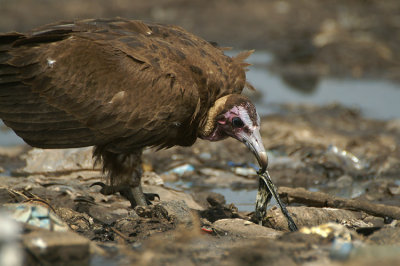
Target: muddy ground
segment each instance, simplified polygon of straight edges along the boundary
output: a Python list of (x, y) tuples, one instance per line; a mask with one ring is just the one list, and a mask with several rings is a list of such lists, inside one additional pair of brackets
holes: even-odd
[[(262, 119), (262, 135), (270, 156), (270, 173), (283, 200), (289, 203), (289, 210), (301, 232), (290, 232), (277, 206), (272, 206), (261, 225), (251, 222), (252, 213), (240, 211), (222, 196), (208, 190), (215, 187), (244, 188), (257, 188), (257, 177), (252, 166), (253, 156), (235, 140), (228, 140), (217, 143), (199, 141), (191, 148), (175, 148), (161, 151), (147, 150), (145, 156), (143, 185), (146, 192), (159, 193), (161, 200), (156, 199), (151, 207), (131, 209), (129, 203), (119, 195), (105, 196), (99, 193), (100, 187), (89, 185), (102, 180), (100, 170), (92, 165), (91, 148), (63, 150), (48, 150), (32, 149), (26, 146), (3, 148), (1, 154), (3, 173), (1, 177), (0, 200), (21, 224), (23, 230), (20, 239), (28, 263), (90, 263), (94, 265), (115, 265), (133, 263), (159, 265), (197, 265), (201, 264), (220, 265), (259, 265), (268, 263), (272, 265), (321, 265), (356, 264), (399, 263), (400, 228), (398, 222), (400, 218), (400, 185), (398, 181), (400, 170), (400, 122), (396, 120), (386, 122), (364, 119), (356, 111), (336, 105), (324, 107), (288, 106), (285, 113), (268, 116)], [(193, 185), (184, 192), (170, 188), (165, 183), (180, 179)], [(50, 232), (34, 226), (51, 227)]]
[[(151, 207), (134, 209), (119, 195), (105, 196), (99, 193), (100, 187), (89, 185), (102, 180), (102, 172), (92, 164), (91, 148), (66, 150), (39, 150), (24, 146), (0, 147), (0, 202), (9, 214), (0, 214), (0, 266), (4, 260), (24, 258), (26, 264), (48, 265), (57, 264), (123, 265), (127, 264), (152, 265), (354, 265), (399, 264), (400, 240), (400, 182), (400, 120), (378, 121), (363, 118), (358, 111), (335, 105), (321, 107), (288, 105), (282, 107), (282, 112), (262, 118), (262, 134), (270, 159), (269, 172), (296, 223), (301, 228), (299, 232), (289, 232), (285, 221), (277, 207), (272, 205), (261, 225), (252, 222), (252, 213), (241, 211), (222, 196), (209, 190), (216, 188), (227, 188), (232, 190), (257, 189), (258, 181), (253, 166), (257, 163), (244, 146), (234, 140), (213, 143), (199, 141), (191, 148), (178, 147), (157, 152), (150, 150), (145, 151), (143, 187), (145, 191), (160, 194)], [(0, 31), (26, 31), (37, 26), (59, 20), (120, 16), (176, 24), (219, 44), (240, 49), (257, 49), (271, 52), (275, 58), (269, 69), (278, 73), (288, 82), (306, 90), (322, 76), (331, 76), (399, 79), (400, 6), (397, 0), (339, 1), (297, 0), (262, 1), (161, 1), (157, 0), (141, 1), (120, 0), (116, 1), (41, 1), (15, 0), (0, 2)], [(9, 221), (10, 213), (19, 223)]]
[(300, 82), (306, 80), (315, 80), (322, 76), (332, 75), (350, 77), (382, 77), (400, 81), (400, 52), (398, 48), (400, 44), (400, 3), (396, 0), (344, 0), (330, 1), (308, 0), (235, 0), (213, 0), (205, 2), (200, 0), (189, 1), (183, 0), (157, 0), (139, 1), (123, 0), (113, 1), (105, 0), (73, 1), (33, 0), (0, 1), (0, 32), (11, 31), (28, 31), (34, 27), (59, 20), (71, 20), (81, 18), (113, 17), (117, 16), (178, 25), (201, 36), (207, 40), (216, 42), (223, 46), (228, 46), (238, 49), (248, 49), (267, 50), (274, 54), (275, 62), (271, 68), (290, 82)]

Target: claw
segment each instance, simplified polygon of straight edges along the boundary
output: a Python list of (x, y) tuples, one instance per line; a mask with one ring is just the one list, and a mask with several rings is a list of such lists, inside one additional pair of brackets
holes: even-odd
[[(121, 196), (122, 196), (130, 201), (132, 209), (138, 205), (136, 201), (134, 196), (135, 191), (133, 191), (131, 187), (127, 186), (119, 186), (115, 187), (107, 185), (102, 182), (96, 182), (92, 184), (91, 183), (90, 187), (96, 186), (97, 185), (101, 187), (100, 192), (101, 194), (106, 195), (111, 195), (116, 193), (119, 192)], [(158, 194), (154, 193), (145, 193), (141, 192), (143, 197), (144, 196), (143, 200), (147, 205), (151, 205), (151, 201), (154, 201), (157, 197), (159, 201), (160, 200), (160, 196)], [(143, 202), (142, 205), (144, 204)]]
[(90, 187), (96, 186), (97, 185), (101, 187), (100, 193), (104, 195), (110, 195), (116, 193), (115, 189), (111, 186), (107, 186), (107, 185), (101, 182), (96, 182), (92, 184), (91, 183)]
[(160, 200), (160, 196), (156, 193), (144, 193), (145, 197), (150, 201), (154, 201), (157, 196), (158, 200)]
[(90, 187), (92, 187), (96, 185), (98, 185), (102, 187), (103, 188), (107, 186), (103, 183), (101, 182), (96, 182), (90, 185)]

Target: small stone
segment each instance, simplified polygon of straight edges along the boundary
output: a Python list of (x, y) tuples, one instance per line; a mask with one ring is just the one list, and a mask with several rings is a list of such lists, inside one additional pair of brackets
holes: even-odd
[(168, 212), (168, 217), (174, 219), (176, 223), (185, 225), (189, 226), (193, 224), (193, 220), (195, 217), (191, 210), (190, 209), (186, 204), (184, 201), (180, 200), (181, 201), (174, 200), (172, 201), (163, 201), (158, 204), (160, 206)]
[(265, 227), (252, 223), (245, 223), (249, 222), (242, 219), (235, 218), (237, 219), (221, 219), (214, 222), (212, 226), (214, 230), (222, 235), (228, 235), (241, 237), (248, 238), (267, 238), (274, 239), (281, 235), (282, 233), (273, 229)]
[(222, 205), (226, 204), (226, 201), (224, 196), (218, 193), (215, 193), (211, 192), (207, 197), (207, 201), (211, 206), (215, 206)]

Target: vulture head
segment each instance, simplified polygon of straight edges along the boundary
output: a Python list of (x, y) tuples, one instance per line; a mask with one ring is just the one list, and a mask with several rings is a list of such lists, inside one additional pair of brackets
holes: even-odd
[(216, 102), (209, 110), (207, 115), (200, 127), (199, 137), (211, 141), (217, 141), (229, 137), (235, 138), (245, 144), (254, 154), (261, 168), (259, 173), (264, 173), (268, 165), (268, 159), (260, 134), (260, 118), (256, 111), (255, 107), (247, 97), (237, 94), (231, 94), (220, 98)]

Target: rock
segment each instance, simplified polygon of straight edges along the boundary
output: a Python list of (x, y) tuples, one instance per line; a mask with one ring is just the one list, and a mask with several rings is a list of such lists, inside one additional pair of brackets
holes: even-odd
[(26, 166), (21, 169), (17, 170), (16, 173), (21, 174), (43, 173), (56, 172), (64, 172), (80, 170), (93, 170), (94, 166), (92, 156), (92, 147), (88, 147), (86, 148), (56, 149), (48, 150), (50, 149), (39, 149), (35, 148), (29, 151), (28, 153), (21, 156), (26, 162)]
[(266, 238), (275, 239), (283, 233), (273, 229), (261, 226), (245, 220), (241, 219), (221, 219), (214, 222), (212, 226), (215, 231), (219, 234), (226, 235), (230, 235), (242, 237), (247, 238)]
[(202, 207), (207, 208), (211, 205), (212, 206), (218, 205), (222, 205), (226, 204), (226, 202), (225, 197), (221, 194), (215, 192), (207, 191), (199, 191), (201, 192), (196, 192), (192, 193), (194, 200), (202, 206)]
[[(372, 226), (372, 224), (368, 224), (362, 220), (364, 218), (364, 214), (362, 212), (358, 212), (340, 209), (330, 208), (319, 208), (311, 207), (300, 206), (296, 207), (287, 207), (287, 208), (293, 219), (299, 228), (303, 226), (315, 226), (330, 222), (337, 222), (345, 225), (349, 227), (365, 227)], [(288, 226), (286, 218), (284, 217), (279, 208), (278, 209), (276, 206), (268, 210), (266, 221), (267, 226), (280, 230), (289, 231)]]
[(161, 186), (158, 186), (142, 184), (143, 190), (146, 193), (155, 193), (159, 195), (162, 202), (165, 201), (174, 201), (172, 200), (184, 201), (188, 208), (198, 210), (203, 210), (204, 208), (194, 201), (193, 197), (190, 195), (181, 191), (174, 190), (174, 189)]
[(86, 265), (89, 263), (90, 253), (90, 241), (87, 239), (73, 232), (55, 232), (44, 230), (40, 230), (34, 231), (22, 236), (22, 241), (24, 248), (27, 250), (26, 255), (26, 265), (32, 265), (38, 261), (39, 261), (41, 265)]
[(129, 207), (125, 208), (114, 208), (111, 206), (101, 206), (94, 205), (89, 208), (89, 210), (88, 214), (95, 219), (102, 222), (102, 223), (110, 225), (119, 219), (124, 218), (122, 217), (127, 217), (129, 213)]
[(239, 214), (238, 210), (234, 204), (225, 205), (219, 204), (217, 204), (205, 210), (199, 212), (202, 218), (204, 218), (211, 222), (214, 222), (221, 219), (234, 218), (242, 218)]
[(207, 197), (207, 201), (211, 206), (215, 206), (222, 205), (226, 204), (226, 201), (224, 196), (218, 193), (217, 193), (213, 192), (215, 193), (210, 193)]
[(182, 224), (186, 226), (190, 226), (193, 225), (194, 219), (198, 219), (196, 218), (194, 213), (193, 213), (185, 202), (181, 200), (174, 200), (172, 201), (163, 201), (158, 204), (158, 205), (163, 207), (168, 213), (169, 218), (174, 220), (174, 222), (178, 224)]
[(368, 242), (372, 244), (383, 245), (400, 245), (400, 227), (390, 228), (392, 227), (385, 227), (375, 232), (371, 235), (369, 236), (368, 241)]
[(163, 179), (158, 175), (155, 172), (145, 171), (142, 176), (141, 180), (142, 184), (153, 185), (163, 185), (164, 183)]
[(363, 219), (364, 222), (370, 224), (374, 227), (383, 227), (384, 225), (384, 218), (380, 217), (370, 216), (368, 216)]

